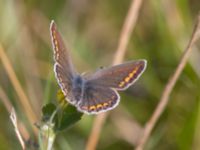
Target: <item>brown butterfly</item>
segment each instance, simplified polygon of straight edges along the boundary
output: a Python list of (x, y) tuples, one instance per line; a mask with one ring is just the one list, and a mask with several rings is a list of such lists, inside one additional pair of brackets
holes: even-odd
[(146, 60), (140, 60), (132, 61), (117, 65), (106, 68), (100, 69), (91, 75), (81, 75), (76, 72), (73, 66), (68, 50), (65, 46), (61, 35), (58, 31), (55, 23), (52, 21), (50, 25), (50, 32), (52, 39), (52, 43), (54, 51), (54, 57), (55, 61), (54, 68), (55, 74), (59, 84), (65, 96), (67, 101), (73, 105), (76, 106), (79, 111), (89, 114), (96, 114), (110, 110), (116, 107), (120, 101), (120, 97), (117, 91), (122, 91), (126, 89), (134, 83), (141, 75), (144, 71), (147, 63)]

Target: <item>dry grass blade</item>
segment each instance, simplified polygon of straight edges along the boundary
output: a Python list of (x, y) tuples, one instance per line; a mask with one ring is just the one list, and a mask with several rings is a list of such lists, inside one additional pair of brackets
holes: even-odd
[[(9, 99), (3, 89), (0, 87), (0, 100), (2, 101), (8, 112), (12, 117), (13, 118), (14, 116), (12, 114), (13, 108), (12, 104), (11, 104)], [(20, 132), (24, 140), (27, 141), (30, 137), (30, 136), (27, 130), (22, 122), (17, 122), (18, 128), (17, 128)]]
[(117, 138), (122, 139), (127, 142), (134, 146), (135, 145), (138, 143), (138, 138), (142, 136), (143, 130), (142, 126), (131, 116), (124, 111), (116, 111), (113, 113), (111, 113), (111, 119), (114, 126), (114, 127), (118, 132), (114, 133), (119, 137)]
[(1, 86), (0, 89), (0, 99), (6, 108), (9, 113), (10, 111), (12, 107), (12, 106), (7, 96)]
[[(15, 74), (11, 64), (3, 48), (0, 43), (0, 57), (4, 67), (5, 67), (5, 69), (11, 81), (11, 83), (12, 83), (15, 90), (19, 97), (19, 99), (24, 110), (31, 124), (35, 123), (37, 121), (37, 117), (34, 112), (25, 93), (22, 88), (22, 87), (19, 82), (19, 81), (16, 76), (16, 74)], [(34, 132), (37, 133), (37, 132), (36, 128), (33, 127)]]
[(22, 137), (18, 128), (17, 121), (17, 117), (14, 109), (13, 107), (10, 114), (10, 118), (14, 126), (15, 131), (18, 139), (21, 145), (23, 150), (25, 150), (25, 144)]
[(142, 150), (144, 147), (151, 133), (151, 132), (155, 125), (165, 108), (169, 100), (170, 93), (171, 93), (174, 86), (182, 71), (185, 66), (186, 63), (190, 53), (194, 44), (200, 36), (200, 16), (199, 14), (197, 21), (196, 25), (195, 25), (193, 33), (189, 42), (176, 69), (174, 73), (166, 85), (165, 89), (164, 89), (160, 100), (159, 103), (152, 116), (146, 124), (143, 135), (136, 149), (138, 150)]
[[(137, 20), (139, 11), (141, 6), (142, 0), (132, 0), (132, 2), (128, 13), (125, 20), (121, 33), (117, 50), (113, 61), (113, 64), (116, 64), (121, 63), (124, 57), (126, 50), (126, 48), (130, 38), (130, 36), (135, 25)], [(102, 113), (96, 117), (94, 121), (92, 130), (87, 143), (86, 148), (88, 150), (95, 150), (98, 142), (101, 130), (105, 121), (107, 117), (108, 113)]]
[(126, 48), (128, 44), (133, 28), (134, 28), (139, 14), (138, 15), (142, 2), (142, 0), (133, 0), (130, 8), (124, 23), (121, 33), (121, 36), (120, 34), (117, 50), (114, 57), (113, 64), (113, 65), (118, 64), (122, 62), (126, 51)]

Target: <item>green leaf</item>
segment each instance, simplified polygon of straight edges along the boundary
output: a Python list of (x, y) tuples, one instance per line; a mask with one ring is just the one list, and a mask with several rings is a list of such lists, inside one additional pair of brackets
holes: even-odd
[[(56, 109), (56, 106), (54, 104), (50, 103), (44, 106), (42, 109), (43, 116), (42, 117), (42, 121), (46, 122), (50, 121), (50, 119), (54, 112), (55, 117), (53, 117), (53, 120), (51, 120), (54, 125), (54, 132), (64, 130), (72, 126), (72, 125), (80, 120), (83, 114), (78, 111), (77, 108), (71, 105), (66, 101), (64, 96), (61, 90), (59, 90), (57, 94), (57, 99), (58, 105)], [(58, 110), (57, 111), (57, 112), (54, 111)]]
[(67, 105), (61, 112), (61, 114), (59, 116), (59, 122), (56, 124), (55, 129), (59, 131), (64, 130), (70, 127), (74, 124), (80, 120), (83, 114), (77, 111), (76, 107), (75, 107), (71, 105)]
[(54, 104), (50, 103), (48, 104), (44, 106), (43, 105), (42, 112), (43, 116), (42, 117), (42, 121), (46, 122), (47, 121), (48, 121), (53, 113), (56, 109), (56, 106)]

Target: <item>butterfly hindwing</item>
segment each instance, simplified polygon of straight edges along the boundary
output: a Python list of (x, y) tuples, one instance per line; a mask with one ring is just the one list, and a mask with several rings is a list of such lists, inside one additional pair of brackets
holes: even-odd
[(87, 77), (89, 82), (93, 82), (92, 83), (100, 86), (100, 85), (113, 88), (117, 90), (124, 90), (126, 89), (136, 81), (144, 71), (146, 67), (146, 60), (138, 60), (136, 61), (132, 61), (128, 62), (118, 65), (110, 67), (104, 69), (100, 69), (96, 72), (88, 77)]
[(114, 108), (118, 105), (120, 98), (119, 94), (113, 89), (106, 87), (97, 86), (93, 84), (87, 84), (86, 82), (85, 88), (82, 99), (81, 100), (78, 105), (78, 110), (85, 113), (90, 114), (96, 114), (101, 112), (105, 112), (106, 111)]

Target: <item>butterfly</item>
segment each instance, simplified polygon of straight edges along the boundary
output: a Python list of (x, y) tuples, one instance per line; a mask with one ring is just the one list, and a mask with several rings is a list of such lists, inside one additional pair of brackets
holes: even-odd
[(96, 114), (110, 110), (116, 107), (120, 101), (120, 97), (117, 91), (124, 91), (136, 81), (141, 75), (144, 71), (146, 67), (147, 61), (142, 59), (141, 60), (131, 61), (121, 64), (105, 68), (99, 69), (91, 75), (80, 75), (75, 69), (72, 63), (71, 58), (69, 54), (69, 49), (66, 47), (54, 21), (52, 21), (50, 25), (50, 31), (51, 37), (54, 53), (54, 61), (55, 59), (54, 69), (55, 75), (59, 85), (62, 90), (67, 101), (73, 105), (81, 112), (88, 114)]

